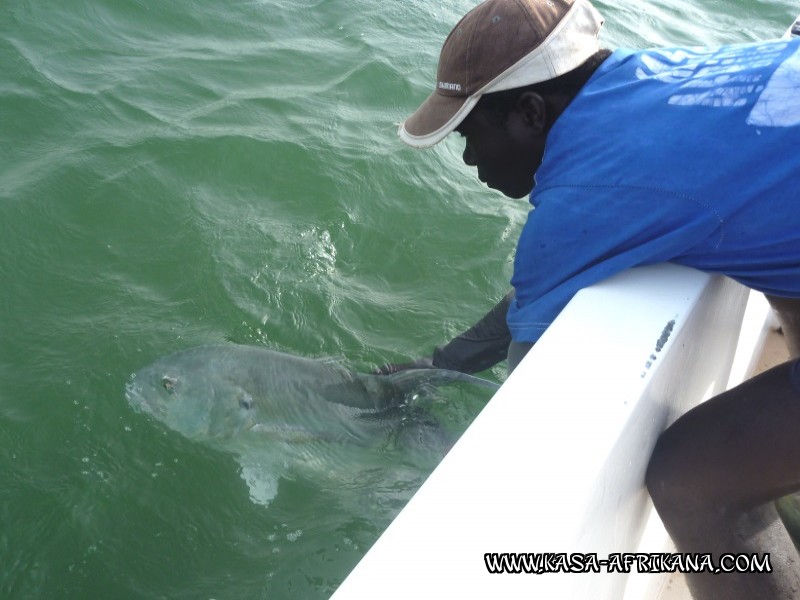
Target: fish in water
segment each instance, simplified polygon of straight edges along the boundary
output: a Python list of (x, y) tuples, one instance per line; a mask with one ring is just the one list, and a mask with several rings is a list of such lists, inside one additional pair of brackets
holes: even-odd
[(260, 347), (229, 344), (197, 347), (164, 357), (132, 375), (125, 394), (132, 408), (151, 416), (190, 439), (202, 441), (236, 455), (253, 501), (267, 505), (277, 493), (278, 479), (300, 474), (337, 480), (347, 488), (362, 472), (373, 471), (381, 462), (377, 454), (398, 451), (397, 458), (404, 468), (427, 461), (426, 469), (431, 470), (455, 441), (416, 400), (433, 394), (440, 386), (461, 382), (497, 390), (497, 384), (462, 373), (438, 369), (407, 370), (390, 375), (368, 375), (351, 371), (333, 362), (294, 356)]

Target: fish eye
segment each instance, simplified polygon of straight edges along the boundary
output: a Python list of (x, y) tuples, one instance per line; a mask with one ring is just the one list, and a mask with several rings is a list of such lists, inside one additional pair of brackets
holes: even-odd
[(176, 377), (165, 376), (161, 379), (161, 383), (164, 389), (169, 393), (174, 393), (178, 380)]
[(240, 407), (246, 410), (250, 410), (253, 405), (253, 399), (248, 393), (239, 398), (239, 403)]

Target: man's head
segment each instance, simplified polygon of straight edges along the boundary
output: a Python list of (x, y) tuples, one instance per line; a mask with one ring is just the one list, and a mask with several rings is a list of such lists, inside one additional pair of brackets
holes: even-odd
[(611, 51), (599, 50), (579, 67), (557, 78), (523, 87), (483, 95), (473, 109), (455, 129), (465, 140), (463, 159), (467, 165), (476, 167), (479, 179), (489, 187), (500, 191), (511, 198), (519, 198), (529, 195), (533, 186), (533, 175), (540, 165), (544, 152), (547, 134), (558, 117)]
[[(525, 195), (532, 188), (532, 176), (541, 159), (545, 136), (555, 118), (569, 100), (561, 101), (559, 94), (551, 94), (548, 99), (535, 90), (520, 90), (536, 84), (545, 84), (577, 69), (598, 52), (598, 33), (603, 20), (587, 0), (486, 0), (466, 15), (453, 29), (444, 44), (438, 65), (436, 90), (400, 128), (399, 135), (404, 142), (416, 147), (432, 146), (456, 129), (467, 138), (464, 161), (478, 168), (480, 178), (513, 198)], [(527, 170), (527, 184), (522, 182), (522, 170)]]

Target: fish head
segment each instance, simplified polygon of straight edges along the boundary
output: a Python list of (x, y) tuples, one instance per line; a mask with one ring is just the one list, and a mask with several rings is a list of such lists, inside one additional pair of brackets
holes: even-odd
[(197, 368), (190, 364), (182, 364), (176, 361), (159, 361), (133, 374), (126, 388), (126, 398), (135, 410), (149, 415), (162, 422), (168, 427), (191, 439), (227, 439), (252, 428), (256, 422), (255, 414), (257, 407), (253, 395), (236, 382), (234, 378), (215, 373), (213, 369)]

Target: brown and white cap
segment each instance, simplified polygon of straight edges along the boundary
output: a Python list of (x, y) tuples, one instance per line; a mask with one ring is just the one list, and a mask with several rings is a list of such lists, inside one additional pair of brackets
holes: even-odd
[(447, 37), (441, 52), (438, 66), (436, 91), (400, 126), (399, 137), (408, 145), (424, 148), (438, 143), (457, 127), (474, 107), (483, 94), (521, 87), (555, 78), (577, 68), (599, 49), (598, 34), (603, 21), (596, 9), (586, 0), (486, 0), (464, 16)]

